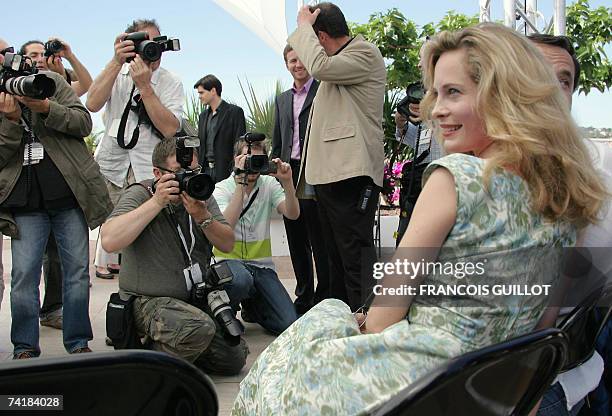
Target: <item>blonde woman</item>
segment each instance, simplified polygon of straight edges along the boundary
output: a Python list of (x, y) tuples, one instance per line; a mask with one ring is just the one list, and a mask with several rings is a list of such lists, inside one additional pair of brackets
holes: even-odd
[[(578, 134), (554, 74), (533, 45), (512, 30), (493, 24), (483, 24), (457, 32), (443, 32), (427, 43), (424, 56), (424, 80), (428, 93), (422, 105), (423, 114), (434, 126), (448, 156), (431, 163), (424, 175), (424, 186), (407, 231), (396, 253), (396, 259), (415, 264), (451, 264), (451, 272), (436, 267), (426, 273), (400, 274), (398, 270), (384, 277), (376, 298), (366, 320), (354, 318), (348, 306), (338, 300), (323, 301), (278, 337), (261, 355), (243, 382), (233, 410), (234, 414), (363, 414), (386, 402), (393, 395), (452, 357), (532, 331), (546, 307), (546, 296), (523, 296), (519, 293), (496, 295), (481, 288), (517, 284), (521, 286), (554, 285), (560, 273), (561, 257), (558, 248), (574, 245), (577, 229), (597, 220), (596, 215), (606, 195), (601, 181), (590, 166), (588, 154)], [(422, 287), (457, 289), (460, 284), (476, 290), (458, 297), (443, 291), (419, 293)], [(393, 297), (391, 289), (408, 294)], [(463, 264), (461, 276), (455, 273)], [(416, 297), (407, 289), (413, 286)]]

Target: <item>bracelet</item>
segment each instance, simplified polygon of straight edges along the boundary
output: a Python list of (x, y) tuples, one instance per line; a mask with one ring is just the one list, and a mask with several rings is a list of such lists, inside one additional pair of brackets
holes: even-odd
[(215, 219), (211, 216), (200, 223), (198, 224), (201, 229), (203, 230), (210, 226), (214, 220)]

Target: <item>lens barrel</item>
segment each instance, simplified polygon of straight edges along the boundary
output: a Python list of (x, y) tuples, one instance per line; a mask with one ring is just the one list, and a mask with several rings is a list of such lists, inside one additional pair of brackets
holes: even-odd
[(192, 176), (185, 177), (183, 181), (184, 190), (186, 191), (188, 195), (195, 199), (204, 201), (210, 198), (213, 193), (214, 189), (214, 181), (209, 175), (200, 173)]
[(4, 79), (0, 79), (0, 90), (4, 90), (10, 94), (29, 97), (39, 99), (44, 99), (53, 96), (56, 90), (56, 86), (54, 80), (43, 74), (33, 74), (35, 75), (20, 76)]

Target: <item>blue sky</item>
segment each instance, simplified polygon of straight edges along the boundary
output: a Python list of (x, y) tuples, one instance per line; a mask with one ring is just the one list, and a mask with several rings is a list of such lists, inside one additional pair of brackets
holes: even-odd
[[(162, 65), (181, 77), (187, 94), (191, 94), (193, 84), (205, 74), (212, 73), (218, 76), (223, 84), (223, 97), (246, 108), (246, 104), (238, 84), (238, 78), (250, 81), (260, 97), (266, 98), (271, 94), (275, 80), (281, 80), (287, 89), (292, 81), (281, 57), (277, 55), (258, 38), (210, 0), (162, 1), (158, 0), (140, 1), (111, 0), (76, 3), (63, 0), (51, 1), (34, 0), (22, 3), (20, 18), (3, 19), (0, 36), (16, 47), (31, 39), (45, 40), (52, 35), (65, 39), (95, 78), (112, 57), (114, 38), (135, 18), (156, 18), (161, 26), (162, 34), (180, 38), (182, 51), (163, 54)], [(419, 25), (439, 20), (449, 9), (472, 15), (478, 13), (478, 0), (419, 0), (379, 0), (375, 1), (357, 0), (336, 0), (348, 20), (361, 23), (366, 22), (370, 14), (395, 7)], [(604, 94), (594, 91), (587, 96), (574, 97), (574, 115), (581, 126), (612, 127), (611, 111), (612, 95), (609, 91)], [(294, 29), (297, 0), (288, 0), (285, 5), (289, 33)], [(502, 0), (492, 0), (492, 18), (503, 19)], [(553, 0), (539, 0), (545, 16), (550, 17)], [(612, 0), (590, 0), (591, 7), (612, 5)], [(99, 115), (94, 115), (94, 131), (103, 128)]]

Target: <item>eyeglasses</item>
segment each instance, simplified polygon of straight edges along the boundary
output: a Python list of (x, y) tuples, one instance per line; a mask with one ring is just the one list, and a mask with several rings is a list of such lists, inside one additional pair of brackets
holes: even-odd
[[(177, 171), (169, 170), (169, 169), (158, 166), (153, 166), (164, 172), (176, 174), (177, 173), (181, 170), (180, 167)], [(200, 165), (199, 164), (196, 168), (190, 169), (189, 170), (194, 173), (197, 174), (201, 173), (202, 169), (202, 166)]]
[(0, 51), (0, 55), (4, 55), (3, 56), (7, 53), (14, 53), (14, 47), (10, 46), (12, 47), (8, 47)]

